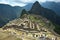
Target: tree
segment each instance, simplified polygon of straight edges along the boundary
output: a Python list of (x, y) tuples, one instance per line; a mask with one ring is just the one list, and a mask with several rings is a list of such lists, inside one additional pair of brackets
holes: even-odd
[(22, 18), (26, 16), (27, 14), (28, 16), (28, 12), (24, 9), (23, 9), (20, 17)]

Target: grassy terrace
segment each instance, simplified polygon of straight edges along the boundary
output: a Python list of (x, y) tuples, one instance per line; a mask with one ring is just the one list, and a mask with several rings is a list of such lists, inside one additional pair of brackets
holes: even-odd
[[(46, 28), (47, 32), (44, 32), (45, 34), (48, 35), (48, 37), (54, 37), (54, 34), (50, 30), (47, 29), (51, 29), (51, 30), (54, 29), (52, 28), (53, 26), (53, 24), (50, 21), (49, 23), (46, 23), (47, 22), (45, 18), (39, 17), (34, 15), (25, 15), (22, 19), (19, 18), (19, 19), (17, 19), (10, 22), (10, 25), (11, 23), (20, 24), (20, 23), (24, 23), (24, 18), (27, 18), (28, 21), (34, 24), (35, 23), (39, 25), (39, 28), (42, 27)], [(10, 28), (10, 30), (11, 32), (15, 32), (18, 36), (22, 37), (22, 35), (23, 35), (23, 38), (24, 40), (36, 40), (37, 39), (32, 37), (31, 35), (32, 35), (36, 33), (37, 35), (39, 35), (43, 33), (43, 31), (37, 30), (37, 29), (23, 28), (23, 27), (16, 25), (13, 26), (12, 24), (11, 26), (7, 26), (8, 24), (6, 25), (7, 28)], [(9, 35), (9, 30), (7, 30), (6, 32), (2, 32), (0, 33), (1, 35), (0, 35), (0, 40), (23, 40), (21, 38), (18, 38), (16, 36), (12, 35), (11, 34)], [(34, 31), (37, 31), (37, 32), (34, 32)], [(11, 28), (13, 28), (12, 30)], [(26, 32), (29, 31), (29, 32)], [(50, 28), (50, 27), (52, 27)], [(29, 20), (28, 19), (29, 19)], [(28, 34), (27, 34), (28, 33)], [(38, 34), (39, 33), (39, 34)], [(24, 34), (24, 35), (23, 34)]]
[(16, 37), (16, 36), (9, 34), (9, 31), (3, 31), (0, 27), (0, 40), (21, 40), (21, 39)]

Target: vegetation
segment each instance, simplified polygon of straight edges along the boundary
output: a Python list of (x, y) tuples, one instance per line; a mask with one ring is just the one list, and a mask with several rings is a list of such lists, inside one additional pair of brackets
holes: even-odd
[(55, 27), (54, 31), (60, 35), (60, 25), (56, 25), (55, 23)]
[(19, 38), (18, 38), (15, 40), (23, 40)]
[(22, 18), (26, 16), (25, 14), (29, 14), (28, 13), (24, 8), (21, 13), (20, 19), (21, 18)]

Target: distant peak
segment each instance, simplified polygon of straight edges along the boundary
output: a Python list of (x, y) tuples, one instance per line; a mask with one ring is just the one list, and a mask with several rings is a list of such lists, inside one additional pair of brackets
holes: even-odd
[(37, 0), (34, 4), (40, 4)]
[(36, 1), (32, 6), (31, 10), (29, 11), (34, 11), (35, 12), (39, 10), (40, 11), (42, 7), (38, 1)]
[(33, 5), (41, 6), (39, 2), (37, 0)]
[(35, 3), (39, 3), (37, 0)]

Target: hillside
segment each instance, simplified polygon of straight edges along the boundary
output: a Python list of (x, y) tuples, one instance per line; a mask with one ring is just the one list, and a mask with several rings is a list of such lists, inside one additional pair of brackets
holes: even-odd
[(12, 34), (12, 33), (8, 31), (4, 31), (4, 30), (0, 28), (0, 40), (22, 40), (22, 39), (17, 37), (17, 36)]
[[(42, 7), (47, 8), (53, 10), (56, 14), (60, 16), (60, 2), (52, 2), (46, 1), (48, 2), (39, 3)], [(31, 3), (27, 4), (27, 5), (22, 8), (25, 8), (28, 12), (30, 10), (33, 4), (34, 3)]]
[(56, 14), (60, 16), (60, 2), (48, 2), (48, 1), (44, 3), (41, 3), (42, 6), (46, 8), (51, 9), (55, 12), (56, 12)]
[(17, 6), (13, 7), (9, 5), (5, 4), (0, 4), (0, 27), (1, 27), (10, 21), (16, 18), (20, 17), (20, 15), (22, 8)]
[(47, 18), (47, 19), (52, 21), (53, 23), (60, 24), (60, 18), (53, 10), (42, 7), (39, 3), (39, 2), (36, 1), (33, 5), (31, 9), (29, 11), (30, 14), (33, 14), (40, 15)]
[[(15, 35), (18, 36), (17, 38), (21, 38), (22, 40), (38, 40), (38, 39), (42, 39), (43, 40), (44, 37), (46, 40), (52, 40), (54, 38), (55, 39), (57, 38), (57, 40), (59, 40), (60, 37), (53, 32), (51, 30), (53, 30), (55, 26), (48, 20), (47, 19), (39, 15), (34, 15), (34, 14), (25, 14), (23, 13), (22, 17), (21, 18), (15, 19), (15, 20), (11, 21), (5, 25), (2, 29), (4, 32), (9, 32), (9, 34), (11, 34), (10, 36), (12, 35)], [(40, 37), (43, 37), (43, 38)], [(50, 30), (50, 29), (52, 29)], [(4, 35), (3, 36), (4, 36)], [(10, 37), (9, 37), (10, 38)], [(45, 37), (46, 37), (46, 38)]]

